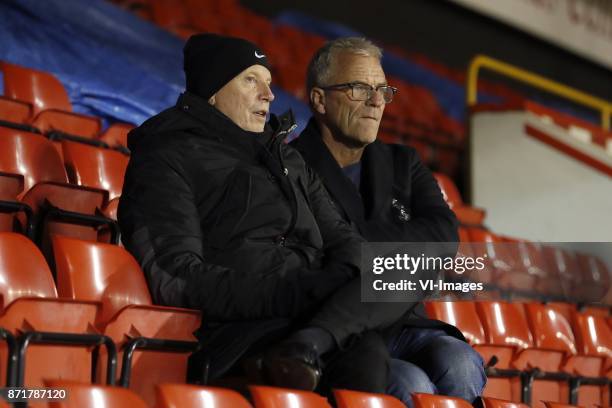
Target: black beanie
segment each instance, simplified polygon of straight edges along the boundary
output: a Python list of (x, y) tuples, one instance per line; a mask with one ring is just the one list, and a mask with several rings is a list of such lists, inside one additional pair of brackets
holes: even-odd
[(186, 76), (186, 90), (207, 100), (226, 84), (244, 70), (253, 65), (258, 64), (269, 69), (267, 57), (255, 44), (243, 39), (206, 33), (193, 35), (188, 40), (184, 48), (184, 69)]

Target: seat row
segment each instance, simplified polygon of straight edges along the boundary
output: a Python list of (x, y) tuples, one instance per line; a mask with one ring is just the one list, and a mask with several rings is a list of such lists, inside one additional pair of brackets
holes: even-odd
[(458, 257), (485, 257), (485, 269), (470, 269), (461, 276), (465, 280), (485, 283), (489, 297), (496, 296), (507, 298), (554, 300), (612, 305), (611, 268), (598, 256), (565, 249), (555, 246), (499, 235), (489, 230), (485, 225), (486, 210), (465, 204), (452, 180), (444, 174), (434, 173), (446, 202), (455, 213), (460, 224), (459, 232), (460, 244)]
[[(129, 253), (119, 246), (55, 236), (52, 240), (56, 281), (40, 252), (32, 243), (20, 234), (0, 233), (0, 268), (2, 304), (0, 326), (6, 330), (5, 338), (15, 337), (14, 344), (4, 348), (2, 364), (6, 364), (7, 384), (41, 385), (43, 378), (89, 379), (92, 371), (92, 353), (85, 348), (75, 351), (71, 343), (101, 345), (106, 344), (109, 351), (98, 356), (99, 363), (94, 371), (99, 379), (104, 373), (110, 383), (118, 379), (108, 372), (114, 347), (118, 347), (121, 359), (119, 384), (131, 385), (142, 395), (151, 399), (153, 385), (163, 381), (183, 381), (186, 370), (187, 353), (195, 347), (193, 333), (200, 325), (200, 315), (197, 311), (153, 306), (142, 271)], [(491, 375), (501, 374), (509, 377), (488, 383), (493, 396), (517, 401), (529, 399), (520, 388), (522, 380), (535, 381), (534, 395), (539, 395), (540, 380), (552, 383), (555, 393), (548, 391), (547, 397), (552, 400), (569, 401), (569, 394), (600, 401), (612, 358), (612, 334), (606, 317), (562, 307), (531, 303), (524, 305), (502, 302), (428, 302), (427, 307), (429, 316), (455, 324), (489, 364)], [(541, 376), (549, 372), (562, 374), (552, 379)], [(159, 350), (142, 353), (138, 350), (148, 348)], [(73, 335), (59, 339), (57, 333)], [(45, 336), (41, 333), (53, 332), (56, 336)], [(80, 335), (88, 335), (88, 339), (76, 338)], [(38, 342), (56, 342), (42, 346)], [(20, 356), (27, 356), (28, 366)], [(580, 383), (588, 385), (572, 387)]]
[[(28, 233), (42, 249), (49, 260), (49, 234), (58, 234), (106, 242), (118, 242), (118, 225), (114, 222), (128, 157), (119, 152), (68, 140), (53, 143), (40, 135), (22, 130), (0, 127), (0, 210), (0, 230), (9, 231), (19, 230)], [(464, 256), (486, 255), (489, 261), (484, 271), (469, 271), (464, 277), (489, 284), (488, 289), (521, 292), (530, 296), (586, 302), (604, 300), (610, 281), (609, 269), (599, 258), (584, 254), (575, 254), (566, 250), (499, 236), (485, 229), (485, 211), (465, 204), (452, 181), (445, 175), (435, 174), (446, 200), (464, 227), (460, 231), (462, 243), (460, 251)]]
[(566, 403), (570, 401), (585, 406), (592, 404), (606, 405), (609, 400), (609, 388), (612, 375), (612, 319), (608, 316), (597, 315), (590, 310), (578, 311), (574, 305), (561, 303), (544, 304), (536, 302), (520, 303), (480, 301), (457, 301), (453, 302), (431, 301), (426, 303), (426, 310), (429, 317), (444, 321), (458, 327), (472, 346), (482, 356), (487, 368), (488, 380), (484, 395), (514, 401), (521, 401), (535, 407), (541, 407), (540, 399)]
[(102, 120), (96, 117), (80, 114), (74, 112), (66, 90), (60, 81), (50, 73), (6, 62), (0, 60), (0, 69), (3, 79), (4, 96), (0, 96), (0, 125), (42, 134), (54, 140), (66, 138), (100, 146), (115, 147), (123, 151), (127, 149), (127, 132), (134, 126), (124, 123), (115, 123), (102, 132)]
[(500, 236), (483, 228), (460, 228), (459, 257), (484, 257), (484, 269), (475, 268), (469, 269), (462, 275), (463, 279), (485, 283), (490, 290), (499, 290), (503, 298), (522, 299), (560, 300), (574, 303), (612, 305), (612, 294), (610, 290), (611, 275), (609, 267), (600, 257), (587, 253), (565, 249), (558, 246)]
[(57, 236), (52, 236), (53, 261), (56, 281), (42, 254), (32, 242), (20, 234), (0, 232), (0, 325), (4, 341), (0, 345), (0, 382), (9, 386), (24, 385), (31, 387), (42, 386), (45, 378), (59, 378), (93, 382), (102, 381), (129, 386), (145, 397), (153, 395), (153, 385), (163, 382), (184, 382), (188, 356), (197, 346), (193, 333), (201, 325), (201, 315), (199, 311), (153, 305), (142, 270), (128, 252), (118, 246)]
[[(320, 395), (310, 392), (262, 386), (249, 386), (249, 392), (252, 403), (242, 395), (229, 389), (213, 387), (203, 387), (181, 384), (164, 384), (156, 385), (156, 408), (332, 408), (330, 402)], [(50, 389), (65, 392), (66, 398), (51, 401), (48, 408), (147, 408), (149, 405), (135, 394), (128, 390), (116, 387), (90, 385), (60, 380), (50, 380), (45, 383)], [(391, 396), (347, 390), (333, 390), (333, 399), (337, 408), (406, 408), (403, 403)], [(458, 398), (416, 393), (411, 396), (415, 408), (472, 408), (471, 404)], [(482, 398), (483, 408), (527, 408), (525, 405), (492, 398)], [(549, 402), (545, 402), (547, 408), (571, 408), (575, 406)]]
[(21, 231), (31, 237), (48, 254), (48, 237), (51, 232), (89, 239), (119, 242), (119, 229), (114, 221), (127, 161), (127, 133), (134, 126), (118, 123), (109, 127), (104, 133), (100, 133), (101, 120), (95, 117), (74, 113), (66, 91), (60, 81), (52, 74), (0, 61), (4, 92), (0, 102), (0, 231)]
[(53, 142), (36, 133), (0, 126), (0, 231), (18, 231), (26, 234), (43, 249), (46, 257), (50, 257), (50, 234), (57, 234), (115, 243), (119, 242), (119, 230), (116, 220), (116, 213), (128, 157), (121, 152), (67, 140)]

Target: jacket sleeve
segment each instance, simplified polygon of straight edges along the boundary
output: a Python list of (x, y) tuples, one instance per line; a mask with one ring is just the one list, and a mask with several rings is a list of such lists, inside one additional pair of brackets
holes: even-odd
[(385, 213), (362, 223), (359, 228), (370, 242), (458, 242), (458, 223), (455, 215), (445, 202), (437, 182), (428, 168), (422, 163), (414, 149), (408, 149), (404, 146), (390, 146), (393, 150), (393, 164), (395, 168), (394, 181), (394, 189), (400, 202), (404, 204), (411, 218), (407, 221), (401, 221), (398, 209), (392, 207), (393, 218), (385, 217)]
[(332, 200), (325, 187), (318, 176), (308, 165), (306, 169), (308, 178), (309, 202), (323, 239), (325, 256), (324, 261), (324, 270), (341, 270), (346, 274), (353, 277), (359, 276), (360, 270), (360, 264), (361, 244), (365, 241), (362, 237), (341, 215)]
[(154, 302), (158, 304), (202, 310), (209, 321), (223, 321), (256, 319), (297, 316), (312, 303), (313, 291), (330, 292), (348, 280), (346, 272), (330, 274), (323, 271), (300, 271), (295, 274), (267, 274), (263, 276), (251, 273), (247, 270), (235, 270), (212, 263), (203, 256), (202, 234), (199, 214), (192, 188), (182, 169), (180, 158), (167, 159), (168, 153), (158, 154), (147, 153), (138, 155), (133, 154), (127, 170), (118, 215), (125, 246), (137, 259), (145, 273)]

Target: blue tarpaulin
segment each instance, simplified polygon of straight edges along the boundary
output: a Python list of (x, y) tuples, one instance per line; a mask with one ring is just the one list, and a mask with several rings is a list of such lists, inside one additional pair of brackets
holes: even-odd
[[(122, 121), (139, 124), (154, 114), (174, 104), (178, 95), (184, 88), (184, 75), (182, 69), (182, 49), (184, 41), (151, 23), (104, 0), (2, 0), (0, 4), (0, 60), (53, 73), (58, 77), (68, 91), (75, 112), (99, 116), (111, 121)], [(299, 124), (303, 127), (309, 115), (308, 109), (304, 103), (275, 87), (276, 100), (272, 106), (272, 111), (277, 113), (291, 107), (296, 113)]]

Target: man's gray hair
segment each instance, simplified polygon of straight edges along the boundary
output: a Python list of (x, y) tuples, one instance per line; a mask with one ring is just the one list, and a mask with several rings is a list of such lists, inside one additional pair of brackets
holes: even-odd
[(332, 66), (337, 54), (345, 52), (360, 55), (374, 57), (380, 61), (382, 57), (382, 49), (365, 38), (357, 37), (348, 37), (344, 38), (339, 38), (328, 42), (315, 53), (308, 66), (306, 86), (308, 96), (313, 87), (319, 87), (331, 85), (328, 82), (332, 72)]

